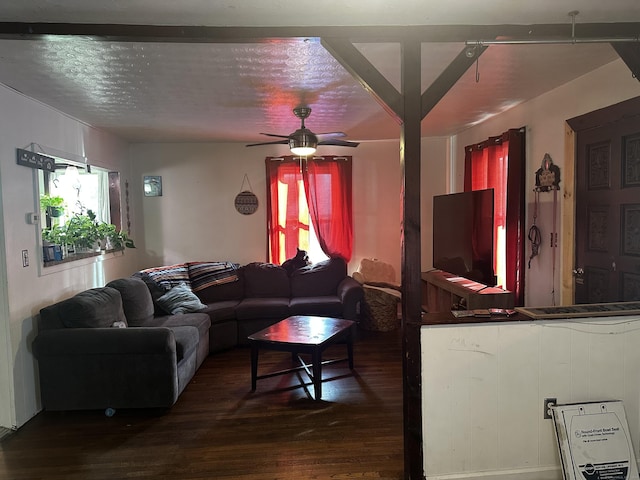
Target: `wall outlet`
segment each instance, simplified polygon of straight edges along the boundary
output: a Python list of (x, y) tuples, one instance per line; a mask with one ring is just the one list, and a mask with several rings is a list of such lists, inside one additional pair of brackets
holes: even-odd
[(544, 402), (543, 407), (543, 418), (546, 419), (551, 419), (552, 417), (552, 412), (551, 407), (556, 405), (557, 403), (557, 398), (545, 398), (543, 402)]

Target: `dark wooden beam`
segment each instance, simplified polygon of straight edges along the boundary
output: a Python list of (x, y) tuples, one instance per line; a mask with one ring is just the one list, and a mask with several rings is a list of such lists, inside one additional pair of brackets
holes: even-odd
[(474, 46), (469, 46), (465, 48), (428, 88), (422, 95), (422, 118), (424, 118), (447, 93), (457, 82), (473, 63), (477, 61), (478, 57), (485, 51), (487, 47), (478, 45)]
[(402, 282), (403, 405), (404, 443), (404, 480), (423, 480), (421, 368), (420, 330), (422, 322), (421, 313), (421, 233), (420, 193), (422, 96), (421, 91), (421, 42), (417, 40), (405, 40), (401, 42), (401, 64), (402, 94), (398, 92), (366, 58), (347, 39), (323, 38), (322, 44), (383, 106), (393, 116), (401, 123), (400, 158), (402, 173), (402, 194), (401, 198), (402, 216), (401, 240), (402, 260), (401, 278)]
[(612, 46), (631, 71), (632, 75), (640, 82), (640, 43), (638, 42), (633, 43), (629, 42), (625, 42), (623, 43), (611, 43)]
[[(461, 42), (494, 39), (498, 37), (525, 39), (571, 38), (571, 24), (495, 25), (426, 25), (404, 26), (323, 26), (229, 27), (185, 25), (159, 25), (52, 23), (0, 22), (0, 39), (21, 39), (30, 40), (54, 36), (82, 36), (104, 41), (137, 42), (197, 42), (201, 43), (250, 42), (259, 42), (267, 38), (287, 38), (332, 37), (347, 38), (354, 42), (399, 42), (405, 40), (418, 40), (422, 42)], [(615, 38), (637, 36), (640, 32), (640, 22), (604, 23), (581, 24), (576, 27), (576, 38), (603, 37)]]
[(422, 321), (421, 316), (421, 181), (421, 122), (422, 118), (421, 97), (421, 43), (417, 41), (406, 41), (401, 44), (401, 67), (402, 89), (404, 108), (403, 122), (401, 127), (400, 158), (402, 169), (402, 223), (401, 236), (402, 258), (402, 299), (404, 422), (404, 447), (405, 465), (404, 476), (405, 480), (420, 480), (424, 479), (423, 466), (423, 450), (421, 378), (421, 354), (420, 333)]
[(336, 60), (362, 85), (364, 89), (372, 95), (383, 107), (391, 115), (400, 123), (403, 121), (403, 110), (402, 97), (392, 84), (387, 80), (351, 42), (343, 38), (329, 38), (323, 37), (321, 41), (324, 48), (331, 53)]

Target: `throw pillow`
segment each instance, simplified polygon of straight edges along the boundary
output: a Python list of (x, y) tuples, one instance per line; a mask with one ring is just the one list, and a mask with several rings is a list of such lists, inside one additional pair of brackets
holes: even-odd
[(181, 283), (170, 290), (159, 298), (157, 300), (158, 305), (169, 314), (180, 314), (194, 312), (206, 308), (206, 305), (202, 304), (199, 299), (190, 289), (185, 283)]

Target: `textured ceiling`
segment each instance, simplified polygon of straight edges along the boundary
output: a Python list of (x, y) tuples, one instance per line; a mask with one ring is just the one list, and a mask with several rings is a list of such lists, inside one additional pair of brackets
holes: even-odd
[[(194, 43), (98, 41), (88, 36), (47, 36), (34, 39), (0, 39), (0, 83), (96, 127), (108, 130), (132, 141), (225, 141), (250, 142), (266, 140), (259, 132), (287, 135), (300, 126), (292, 112), (293, 106), (306, 105), (314, 110), (305, 124), (315, 132), (344, 131), (352, 141), (399, 138), (399, 126), (323, 47), (319, 38), (270, 38), (247, 43)], [(444, 2), (403, 0), (400, 4), (375, 0), (357, 2), (255, 1), (198, 1), (118, 0), (107, 2), (93, 0), (23, 1), (0, 4), (0, 22), (42, 22), (201, 25), (324, 25), (349, 24), (358, 25), (538, 23), (569, 23), (566, 8), (549, 1), (527, 2), (509, 0), (486, 2), (479, 8), (477, 2), (454, 0)], [(422, 122), (422, 132), (429, 136), (450, 135), (619, 58), (609, 44), (582, 44), (578, 45), (545, 45), (491, 46), (467, 72)], [(640, 21), (639, 0), (624, 0), (606, 5), (591, 0), (580, 2), (580, 20), (591, 22)], [(425, 90), (466, 46), (462, 43), (424, 43), (422, 47), (422, 86)], [(355, 45), (399, 91), (400, 87), (400, 46), (393, 43), (364, 43)]]

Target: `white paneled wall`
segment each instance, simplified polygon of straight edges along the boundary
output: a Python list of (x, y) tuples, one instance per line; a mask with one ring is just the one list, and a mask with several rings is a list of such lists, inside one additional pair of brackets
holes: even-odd
[(640, 316), (586, 319), (492, 323), (469, 325), (424, 326), (421, 333), (422, 349), (424, 468), (426, 479), (494, 478), (499, 479), (562, 479), (552, 421), (543, 419), (543, 398), (557, 397), (559, 403), (567, 403), (618, 399), (624, 402), (635, 452), (638, 458), (640, 435)]

